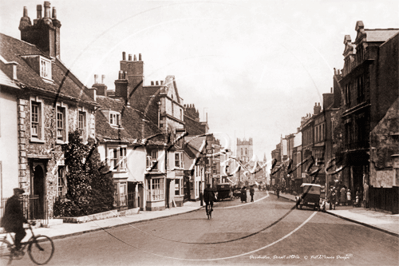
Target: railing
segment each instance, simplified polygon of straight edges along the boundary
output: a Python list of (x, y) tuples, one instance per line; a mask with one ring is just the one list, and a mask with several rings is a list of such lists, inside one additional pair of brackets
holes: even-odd
[[(24, 217), (28, 220), (40, 220), (42, 224), (47, 225), (49, 217), (48, 216), (48, 203), (46, 199), (40, 200), (39, 196), (35, 195), (24, 195), (21, 199), (20, 197), (20, 202)], [(0, 221), (2, 217), (3, 217), (6, 203), (9, 198), (2, 198), (1, 200), (0, 213)]]

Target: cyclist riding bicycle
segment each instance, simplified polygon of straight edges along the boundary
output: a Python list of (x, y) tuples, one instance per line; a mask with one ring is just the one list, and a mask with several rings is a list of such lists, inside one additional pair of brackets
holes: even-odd
[(23, 215), (23, 213), (19, 199), (24, 192), (24, 190), (20, 188), (14, 188), (14, 195), (10, 198), (6, 202), (4, 215), (1, 221), (2, 227), (8, 232), (15, 232), (15, 237), (14, 244), (15, 242), (16, 251), (19, 251), (21, 247), (21, 243), (22, 239), (27, 235), (23, 226), (23, 223), (29, 223)]
[(204, 193), (204, 200), (206, 204), (206, 208), (209, 204), (211, 207), (211, 211), (213, 211), (213, 202), (215, 198), (215, 194), (213, 190), (211, 189), (210, 184), (207, 184), (207, 188), (205, 188)]

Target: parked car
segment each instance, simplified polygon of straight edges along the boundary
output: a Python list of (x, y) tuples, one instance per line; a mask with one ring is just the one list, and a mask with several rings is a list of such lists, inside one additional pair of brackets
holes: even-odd
[(300, 195), (295, 197), (296, 199), (296, 207), (302, 209), (302, 206), (310, 207), (316, 210), (320, 210), (320, 198), (321, 190), (322, 186), (318, 184), (307, 183), (303, 183), (301, 186), (302, 192)]

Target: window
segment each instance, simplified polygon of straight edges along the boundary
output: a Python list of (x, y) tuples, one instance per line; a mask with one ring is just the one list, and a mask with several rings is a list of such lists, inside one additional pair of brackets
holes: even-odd
[(57, 139), (60, 140), (65, 141), (66, 139), (66, 123), (65, 112), (65, 108), (58, 106), (56, 111), (57, 113), (57, 135)]
[(183, 168), (182, 155), (182, 153), (176, 152), (175, 155), (175, 168)]
[(58, 197), (64, 196), (66, 191), (63, 190), (66, 189), (67, 185), (66, 187), (65, 166), (59, 166), (58, 169)]
[(86, 113), (84, 112), (79, 111), (78, 118), (78, 128), (81, 134), (81, 137), (84, 137), (86, 125)]
[(149, 179), (148, 182), (148, 199), (151, 200), (163, 200), (164, 198), (164, 179), (160, 178), (161, 179)]
[(52, 79), (51, 68), (51, 61), (43, 58), (41, 56), (40, 61), (40, 76), (43, 78), (48, 79)]
[(175, 179), (175, 195), (179, 196), (179, 195), (183, 194), (181, 192), (181, 179)]
[(126, 155), (126, 147), (119, 147), (121, 148), (117, 148), (109, 149), (109, 166), (111, 170), (122, 171), (126, 171), (127, 160)]
[(33, 138), (42, 139), (42, 132), (41, 128), (42, 128), (41, 124), (42, 116), (41, 107), (41, 103), (39, 102), (31, 102), (31, 135)]
[(114, 126), (119, 126), (120, 124), (120, 114), (115, 112), (111, 112), (109, 115), (109, 123)]

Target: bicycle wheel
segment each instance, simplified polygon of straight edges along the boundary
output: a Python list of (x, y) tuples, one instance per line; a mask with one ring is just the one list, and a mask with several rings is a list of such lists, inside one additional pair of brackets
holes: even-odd
[(53, 255), (54, 251), (54, 246), (53, 242), (49, 237), (41, 235), (35, 237), (29, 245), (28, 250), (29, 255), (32, 261), (37, 264), (40, 265), (47, 264), (45, 263), (49, 262)]
[(8, 264), (11, 264), (12, 258), (11, 250), (12, 246), (8, 241), (4, 240), (0, 240), (0, 258), (3, 260), (8, 260)]

